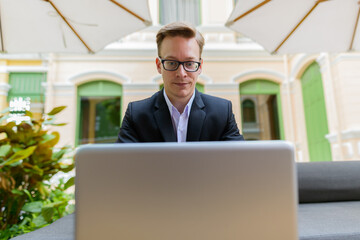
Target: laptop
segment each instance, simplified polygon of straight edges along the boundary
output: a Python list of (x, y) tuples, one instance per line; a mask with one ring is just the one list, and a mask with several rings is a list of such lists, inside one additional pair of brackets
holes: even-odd
[(110, 239), (133, 240), (239, 240), (297, 240), (297, 197), (296, 178), (293, 147), (290, 143), (282, 141), (264, 141), (248, 142), (215, 142), (167, 143), (105, 144), (81, 146), (76, 153), (76, 240)]

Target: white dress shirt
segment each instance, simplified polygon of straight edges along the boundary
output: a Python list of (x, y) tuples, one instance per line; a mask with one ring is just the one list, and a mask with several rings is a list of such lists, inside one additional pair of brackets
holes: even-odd
[(168, 106), (172, 121), (172, 124), (174, 128), (174, 132), (175, 132), (177, 138), (177, 142), (186, 142), (187, 130), (188, 122), (190, 114), (191, 106), (193, 102), (195, 95), (195, 91), (184, 109), (184, 111), (180, 114), (178, 110), (174, 107), (166, 94), (165, 89), (164, 90), (164, 97), (166, 102)]

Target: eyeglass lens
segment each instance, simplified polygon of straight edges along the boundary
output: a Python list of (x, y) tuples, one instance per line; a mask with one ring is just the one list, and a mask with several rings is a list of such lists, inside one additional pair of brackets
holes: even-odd
[(179, 67), (180, 64), (182, 64), (185, 70), (188, 71), (197, 71), (197, 70), (199, 67), (199, 63), (193, 61), (181, 62), (169, 60), (163, 60), (163, 64), (165, 69), (170, 71), (175, 70)]

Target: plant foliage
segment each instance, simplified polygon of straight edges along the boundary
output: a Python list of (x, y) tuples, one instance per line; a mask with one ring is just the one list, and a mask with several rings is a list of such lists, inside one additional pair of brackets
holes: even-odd
[(75, 179), (71, 178), (65, 183), (62, 179), (57, 186), (51, 186), (49, 181), (53, 176), (59, 172), (70, 172), (74, 167), (74, 163), (72, 158), (68, 157), (71, 147), (64, 147), (56, 150), (55, 145), (59, 142), (60, 134), (55, 131), (50, 132), (46, 129), (48, 125), (61, 126), (65, 124), (54, 124), (54, 116), (63, 110), (66, 107), (57, 107), (47, 114), (45, 114), (38, 120), (34, 120), (31, 112), (24, 113), (30, 117), (30, 121), (18, 123), (5, 121), (9, 116), (9, 112), (3, 112), (0, 118), (0, 157), (0, 239), (7, 239), (16, 235), (34, 230), (44, 226), (73, 211), (73, 207), (70, 207), (69, 201), (73, 199), (73, 195), (65, 192), (66, 189), (73, 185)]

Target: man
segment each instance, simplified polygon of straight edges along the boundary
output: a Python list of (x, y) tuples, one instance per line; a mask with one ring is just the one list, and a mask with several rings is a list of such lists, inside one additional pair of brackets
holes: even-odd
[(158, 52), (158, 57), (156, 61), (157, 70), (162, 76), (164, 84), (164, 88), (149, 98), (139, 101), (129, 103), (118, 137), (117, 142), (125, 143), (128, 142), (167, 142), (243, 140), (243, 138), (239, 131), (233, 115), (231, 102), (227, 100), (200, 93), (195, 88), (197, 79), (202, 70), (202, 62), (201, 55), (204, 43), (204, 39), (200, 33), (194, 28), (184, 23), (176, 22), (165, 26), (158, 32), (156, 37)]

